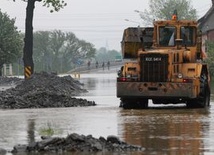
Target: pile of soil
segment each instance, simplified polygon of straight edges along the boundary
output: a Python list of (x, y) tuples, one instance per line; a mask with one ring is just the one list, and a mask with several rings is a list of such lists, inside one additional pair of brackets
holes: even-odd
[(74, 133), (69, 135), (65, 138), (53, 137), (43, 138), (43, 140), (38, 142), (32, 142), (31, 144), (27, 145), (20, 145), (14, 146), (13, 150), (11, 152), (15, 154), (18, 153), (27, 153), (31, 152), (32, 153), (37, 152), (41, 153), (50, 152), (54, 153), (61, 152), (59, 153), (66, 152), (80, 152), (84, 153), (91, 152), (102, 152), (107, 154), (110, 152), (121, 152), (119, 153), (126, 152), (141, 151), (145, 150), (142, 147), (128, 144), (124, 142), (119, 140), (119, 138), (115, 136), (108, 136), (106, 140), (103, 136), (98, 139), (91, 136), (93, 135), (84, 136), (86, 135), (81, 135)]
[[(83, 84), (69, 76), (60, 77), (55, 74), (51, 73), (41, 72), (43, 73), (34, 73), (29, 79), (25, 80), (17, 78), (0, 78), (0, 85), (17, 85), (14, 87), (0, 92), (0, 108), (5, 109), (35, 108), (67, 107), (86, 106), (93, 106), (96, 104), (92, 101), (86, 101), (88, 100), (74, 98), (73, 96), (78, 95), (81, 93), (86, 93), (87, 91), (81, 88)], [(32, 142), (27, 145), (16, 145), (11, 152), (12, 154), (45, 153), (52, 153), (75, 152), (84, 152), (87, 154), (90, 152), (100, 152), (103, 154), (108, 154), (108, 152), (117, 152), (120, 154), (128, 151), (141, 151), (144, 149), (142, 147), (131, 145), (119, 140), (116, 136), (108, 136), (106, 140), (105, 137), (95, 138), (91, 135), (85, 136), (74, 133), (69, 135), (65, 138), (55, 137), (42, 137), (41, 136), (42, 140), (37, 142)], [(6, 150), (0, 148), (0, 154), (7, 154)]]
[(20, 84), (23, 80), (23, 79), (16, 77), (8, 77), (0, 76), (0, 86), (10, 86)]
[(88, 101), (84, 99), (78, 99), (72, 96), (78, 95), (81, 93), (85, 93), (88, 91), (82, 88), (82, 84), (78, 81), (69, 76), (60, 77), (53, 73), (40, 72), (42, 73), (34, 73), (30, 78), (25, 80), (16, 78), (0, 78), (0, 85), (12, 84), (16, 84), (15, 88), (11, 88), (0, 92), (0, 108), (5, 109), (12, 109), (35, 108), (42, 108), (63, 107), (67, 107), (88, 106), (92, 106), (97, 105), (92, 101)]

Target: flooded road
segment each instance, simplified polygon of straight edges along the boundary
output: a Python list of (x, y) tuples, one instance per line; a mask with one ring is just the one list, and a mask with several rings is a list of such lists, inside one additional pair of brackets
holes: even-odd
[[(119, 100), (116, 96), (116, 72), (110, 73), (85, 74), (80, 74), (80, 81), (85, 84), (84, 86), (89, 92), (78, 97), (97, 102), (97, 106), (91, 107), (58, 108), (40, 109), (3, 110), (0, 110), (0, 148), (11, 150), (14, 145), (19, 144), (26, 144), (31, 141), (40, 140), (41, 135), (49, 133), (46, 131), (52, 131), (54, 136), (66, 136), (70, 133), (75, 133), (87, 135), (90, 134), (98, 139), (101, 135), (106, 138), (109, 135), (116, 135), (122, 140), (128, 143), (141, 146), (145, 148), (145, 150), (142, 154), (173, 154), (186, 154), (190, 155), (205, 154), (214, 154), (214, 108), (212, 98), (211, 101), (211, 107), (207, 109), (186, 109), (184, 105), (171, 106), (155, 105), (149, 102), (149, 109), (143, 110), (125, 110), (119, 107)], [(131, 155), (136, 155), (139, 153), (135, 153)]]

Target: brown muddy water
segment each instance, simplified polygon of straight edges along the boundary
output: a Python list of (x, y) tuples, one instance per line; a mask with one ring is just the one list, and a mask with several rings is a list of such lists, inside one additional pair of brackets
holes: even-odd
[(214, 154), (214, 112), (213, 99), (211, 99), (211, 106), (207, 109), (186, 109), (184, 105), (157, 105), (153, 105), (150, 101), (149, 108), (145, 110), (125, 110), (119, 107), (119, 100), (116, 96), (116, 72), (110, 73), (101, 72), (96, 74), (80, 74), (80, 81), (85, 84), (84, 87), (90, 92), (77, 97), (85, 98), (96, 102), (97, 106), (89, 107), (54, 108), (42, 109), (1, 110), (0, 111), (0, 148), (3, 148), (7, 150), (12, 150), (13, 146), (17, 144), (26, 144), (31, 141), (36, 141), (40, 140), (41, 135), (50, 135), (64, 137), (70, 133), (76, 133), (86, 135), (90, 134), (98, 139), (101, 135), (106, 138), (109, 135), (117, 135), (121, 140), (130, 144), (139, 145), (146, 149), (140, 153), (123, 153), (121, 154), (140, 155), (155, 154), (162, 155), (207, 155)]

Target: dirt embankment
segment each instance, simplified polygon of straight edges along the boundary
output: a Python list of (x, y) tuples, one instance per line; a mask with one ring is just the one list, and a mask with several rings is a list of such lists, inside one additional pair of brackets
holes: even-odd
[(61, 107), (65, 107), (88, 106), (93, 106), (96, 104), (92, 101), (88, 101), (84, 99), (78, 99), (73, 97), (81, 93), (85, 93), (88, 91), (82, 88), (82, 84), (78, 81), (69, 76), (60, 77), (55, 74), (51, 73), (41, 72), (43, 73), (35, 73), (33, 76), (26, 80), (15, 78), (0, 78), (0, 84), (2, 85), (11, 84), (15, 84), (16, 86), (15, 88), (11, 88), (4, 91), (0, 92), (0, 108), (5, 109), (10, 109), (33, 108), (42, 108)]

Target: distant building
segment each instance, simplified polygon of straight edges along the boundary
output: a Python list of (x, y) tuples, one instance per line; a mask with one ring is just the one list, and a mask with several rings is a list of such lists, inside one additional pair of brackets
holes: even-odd
[(206, 51), (205, 42), (208, 41), (214, 41), (214, 21), (213, 23), (214, 19), (214, 0), (212, 0), (212, 5), (210, 9), (209, 9), (205, 15), (198, 20), (199, 25), (198, 25), (202, 32), (202, 50), (205, 51)]
[(13, 75), (12, 68), (12, 64), (4, 64), (2, 70), (3, 76), (12, 76)]

